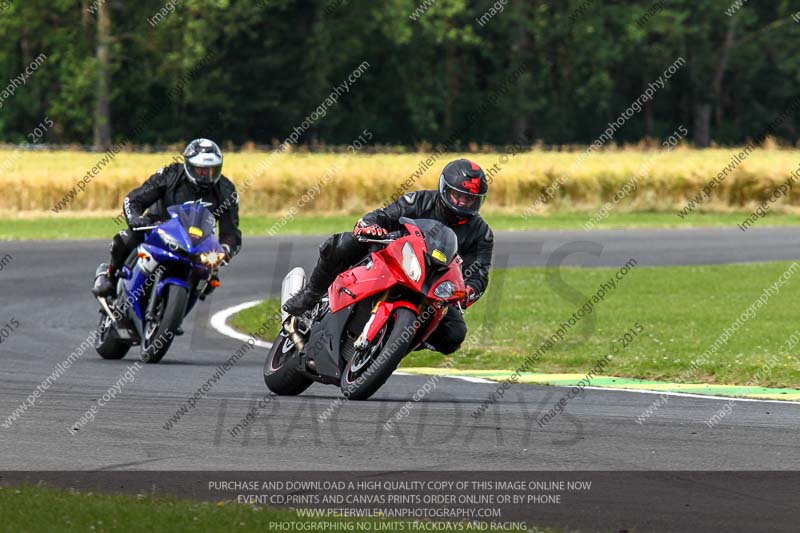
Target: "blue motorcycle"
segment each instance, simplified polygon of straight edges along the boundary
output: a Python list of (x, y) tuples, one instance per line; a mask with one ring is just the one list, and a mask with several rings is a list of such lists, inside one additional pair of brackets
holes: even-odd
[[(141, 359), (147, 363), (158, 363), (166, 354), (174, 338), (182, 333), (181, 323), (198, 301), (202, 299), (219, 284), (217, 269), (224, 263), (225, 253), (215, 234), (216, 219), (207, 208), (212, 205), (198, 200), (168, 207), (169, 221), (134, 230), (148, 232), (143, 242), (128, 258), (120, 272), (115, 297), (99, 298), (101, 318), (96, 331), (95, 347), (99, 355), (105, 359), (122, 359), (132, 346), (140, 345)], [(107, 270), (107, 264), (101, 264), (97, 273)]]

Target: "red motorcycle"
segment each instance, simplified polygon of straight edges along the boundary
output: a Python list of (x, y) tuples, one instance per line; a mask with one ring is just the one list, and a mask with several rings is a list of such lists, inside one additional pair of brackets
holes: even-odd
[[(359, 241), (372, 244), (372, 251), (361, 261), (335, 278), (326, 295), (309, 311), (301, 317), (286, 316), (265, 362), (264, 377), (267, 388), (279, 395), (299, 395), (314, 382), (339, 385), (345, 398), (365, 401), (383, 385), (406, 355), (421, 345), (436, 328), (451, 304), (461, 301), (466, 296), (456, 235), (449, 227), (435, 220), (401, 218), (404, 229), (380, 239), (358, 236)], [(298, 266), (283, 279), (281, 304), (304, 286), (305, 272)]]

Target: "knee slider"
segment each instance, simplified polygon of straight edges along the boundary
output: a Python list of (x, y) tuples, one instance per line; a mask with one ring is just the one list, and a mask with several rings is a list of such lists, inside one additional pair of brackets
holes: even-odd
[(467, 328), (465, 322), (459, 322), (454, 324), (451, 331), (451, 338), (453, 343), (460, 346), (464, 341), (466, 337), (467, 333)]
[(121, 231), (113, 237), (109, 247), (109, 250), (113, 255), (116, 251), (117, 253), (121, 250), (124, 250), (126, 244), (127, 238), (127, 234), (125, 231)]

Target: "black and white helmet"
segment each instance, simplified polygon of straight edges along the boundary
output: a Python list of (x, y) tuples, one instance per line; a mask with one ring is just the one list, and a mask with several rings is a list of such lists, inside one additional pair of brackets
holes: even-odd
[(214, 142), (208, 139), (200, 138), (192, 141), (188, 144), (184, 152), (184, 165), (188, 179), (198, 190), (208, 190), (218, 181), (221, 175), (223, 162), (223, 157), (219, 146)]

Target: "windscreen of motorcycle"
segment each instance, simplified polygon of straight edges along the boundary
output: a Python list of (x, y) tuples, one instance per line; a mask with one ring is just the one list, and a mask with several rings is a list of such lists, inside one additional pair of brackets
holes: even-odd
[(173, 216), (178, 218), (180, 223), (186, 230), (194, 242), (198, 242), (215, 233), (215, 218), (208, 209), (199, 204), (182, 204), (169, 207), (168, 212)]
[(449, 265), (455, 257), (458, 251), (458, 242), (455, 232), (450, 228), (438, 221), (431, 219), (417, 219), (413, 222), (419, 227), (423, 234), (427, 246), (428, 254), (433, 261), (442, 265)]

